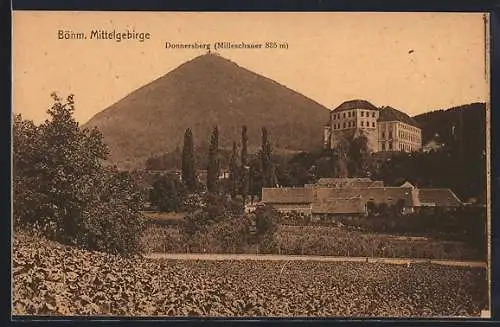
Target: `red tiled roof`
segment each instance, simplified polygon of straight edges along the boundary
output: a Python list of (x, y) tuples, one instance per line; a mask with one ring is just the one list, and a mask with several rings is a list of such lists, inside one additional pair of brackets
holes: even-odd
[(302, 203), (312, 203), (312, 193), (310, 188), (305, 188), (300, 187), (296, 188), (262, 188), (262, 202), (265, 203), (283, 204)]
[(378, 187), (384, 187), (383, 181), (373, 181), (368, 178), (320, 178), (316, 184), (307, 184), (307, 187), (322, 187), (331, 186), (344, 188), (351, 187), (357, 188)]
[(364, 212), (364, 201), (359, 197), (357, 198), (346, 199), (328, 198), (323, 198), (313, 202), (312, 209), (312, 213), (325, 214), (355, 214)]
[(372, 201), (376, 203), (380, 203), (385, 202), (389, 204), (395, 204), (400, 199), (404, 200), (406, 206), (413, 206), (412, 190), (411, 188), (391, 187), (370, 187), (366, 188), (314, 188), (314, 192), (313, 201), (315, 202), (325, 198), (345, 199), (360, 198), (365, 202)]
[(419, 189), (418, 191), (421, 204), (425, 205), (426, 203), (430, 204), (434, 204), (435, 206), (446, 207), (456, 207), (462, 205), (462, 201), (449, 189)]
[(354, 99), (356, 100), (352, 100), (346, 101), (344, 102), (334, 109), (331, 111), (342, 111), (356, 109), (376, 110), (378, 111), (379, 109), (368, 101), (364, 100)]
[(401, 111), (397, 109), (393, 108), (389, 106), (385, 106), (380, 108), (380, 115), (378, 121), (400, 121), (409, 125), (420, 128), (420, 127), (417, 121), (413, 118)]

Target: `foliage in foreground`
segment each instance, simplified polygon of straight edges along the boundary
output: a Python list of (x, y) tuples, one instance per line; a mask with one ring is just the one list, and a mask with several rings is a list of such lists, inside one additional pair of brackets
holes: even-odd
[(240, 253), (251, 247), (258, 246), (260, 253), (271, 253), (275, 244), (276, 227), (279, 216), (275, 210), (268, 206), (260, 208), (253, 213), (244, 213), (244, 207), (241, 199), (232, 199), (226, 196), (207, 193), (204, 199), (204, 205), (199, 209), (192, 212), (185, 216), (179, 228), (183, 252), (217, 252)]
[(397, 265), (358, 262), (270, 261), (181, 261), (124, 257), (87, 251), (17, 234), (13, 241), (13, 280), (12, 309), (14, 315), (102, 315), (125, 316), (219, 316), (224, 317), (265, 316), (288, 317), (292, 316), (405, 317), (459, 316), (479, 316), (481, 310), (487, 307), (488, 292), (485, 269), (481, 268), (466, 268), (425, 264)]
[(127, 255), (140, 251), (139, 242), (143, 227), (141, 213), (142, 197), (129, 174), (103, 165), (108, 153), (101, 135), (97, 129), (89, 130), (80, 128), (73, 116), (75, 110), (73, 96), (69, 96), (65, 102), (53, 93), (54, 105), (48, 110), (49, 118), (37, 127), (32, 121), (24, 120), (19, 114), (14, 118), (13, 131), (13, 182), (14, 228), (37, 229), (50, 238), (64, 243), (76, 245), (89, 249), (105, 251)]

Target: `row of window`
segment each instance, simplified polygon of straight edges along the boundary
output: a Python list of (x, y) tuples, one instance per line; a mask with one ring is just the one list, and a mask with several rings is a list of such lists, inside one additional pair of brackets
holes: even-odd
[[(401, 143), (399, 145), (399, 150), (402, 151), (413, 151), (417, 150), (417, 148), (409, 144)], [(384, 151), (390, 150), (389, 151), (393, 150), (393, 142), (382, 142), (381, 145), (381, 150)]]
[(400, 143), (399, 145), (399, 149), (402, 151), (415, 151), (416, 149), (415, 147), (409, 144)]
[(401, 128), (407, 130), (411, 131), (416, 132), (420, 131), (420, 129), (406, 124), (400, 123)]
[[(400, 131), (399, 131), (398, 135), (400, 139), (403, 139), (408, 140), (412, 142), (418, 142), (419, 140), (420, 139), (416, 136), (406, 132)], [(388, 138), (391, 139), (393, 138), (393, 133), (394, 132), (390, 131), (388, 133)], [(386, 132), (382, 131), (381, 134), (381, 138), (384, 139), (386, 138)]]
[[(353, 110), (355, 111), (345, 111), (341, 113), (334, 114), (332, 115), (332, 119), (335, 120), (341, 119), (341, 114), (342, 116), (342, 118), (347, 118), (356, 117), (356, 114), (357, 110)], [(370, 111), (360, 111), (360, 116), (363, 117), (370, 117)], [(371, 117), (375, 118), (376, 116), (376, 112), (374, 111), (371, 112)]]
[(386, 142), (382, 142), (381, 146), (381, 150), (384, 151), (389, 150), (393, 150), (393, 144), (392, 142), (388, 142), (387, 146), (386, 147)]
[[(350, 122), (338, 123), (332, 124), (333, 129), (349, 128), (353, 128), (357, 127), (356, 121), (348, 121)], [(360, 124), (361, 127), (370, 127), (370, 122), (361, 121)], [(371, 122), (371, 127), (375, 128), (376, 126), (375, 122)]]
[[(383, 131), (381, 134), (381, 138), (383, 139), (387, 138), (385, 137), (386, 135), (387, 134)], [(388, 138), (391, 139), (392, 139), (393, 136), (392, 131), (389, 131), (388, 136), (389, 134)]]
[(418, 142), (419, 140), (419, 138), (417, 136), (407, 132), (401, 131), (399, 133), (399, 137), (402, 139), (408, 140), (412, 142)]

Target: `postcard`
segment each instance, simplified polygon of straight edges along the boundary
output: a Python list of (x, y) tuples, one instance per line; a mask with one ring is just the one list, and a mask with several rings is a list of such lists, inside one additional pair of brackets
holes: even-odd
[(168, 12), (14, 11), (12, 15), (12, 146), (13, 162), (12, 317), (66, 317), (247, 318), (490, 318), (490, 260), (489, 133), (490, 95), (488, 14), (479, 13), (283, 12)]

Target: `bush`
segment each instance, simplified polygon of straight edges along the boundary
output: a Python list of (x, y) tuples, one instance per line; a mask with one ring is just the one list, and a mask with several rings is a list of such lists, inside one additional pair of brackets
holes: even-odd
[(36, 228), (49, 238), (68, 244), (78, 245), (85, 248), (124, 254), (132, 254), (139, 251), (138, 241), (142, 228), (142, 218), (139, 211), (142, 206), (142, 200), (140, 193), (128, 174), (103, 167), (103, 161), (107, 156), (108, 151), (98, 130), (81, 129), (73, 117), (74, 107), (73, 96), (69, 96), (65, 102), (53, 93), (54, 105), (48, 110), (49, 118), (38, 127), (30, 121), (23, 120), (19, 114), (15, 117), (13, 127), (13, 182), (14, 222), (17, 228)]
[(164, 226), (159, 226), (155, 224), (150, 224), (152, 225), (147, 226), (145, 230), (142, 235), (141, 242), (141, 247), (143, 248), (143, 252), (150, 253), (154, 252), (173, 253), (181, 253), (186, 251), (186, 248), (183, 244), (179, 231), (175, 228), (168, 227)]
[[(205, 195), (205, 204), (202, 208), (188, 214), (183, 221), (180, 228), (183, 242), (189, 251), (210, 252), (225, 252), (238, 253), (243, 252), (250, 246), (258, 243), (262, 251), (273, 251), (276, 247), (275, 234), (277, 230), (277, 221), (280, 215), (271, 207), (263, 207), (250, 214), (244, 214), (244, 207), (241, 199), (232, 199), (223, 195), (209, 194)], [(255, 226), (255, 233), (252, 232), (252, 226)]]
[(150, 201), (152, 205), (157, 207), (159, 211), (164, 212), (171, 212), (179, 210), (182, 206), (184, 202), (186, 194), (186, 188), (184, 184), (180, 181), (178, 176), (174, 175), (167, 174), (158, 177), (154, 182), (150, 194)]
[(124, 255), (133, 254), (141, 252), (140, 240), (144, 227), (144, 218), (141, 213), (142, 199), (141, 194), (136, 187), (128, 173), (120, 172), (109, 169), (104, 172), (100, 180), (102, 184), (98, 189), (95, 198), (86, 205), (82, 215), (82, 223), (80, 225), (76, 244), (91, 250), (97, 250), (111, 253)]
[(190, 193), (192, 194), (187, 194), (184, 198), (180, 208), (180, 211), (185, 212), (194, 212), (194, 211), (202, 209), (205, 205), (203, 197), (200, 194), (196, 193)]
[(208, 236), (210, 240), (215, 241), (211, 244), (215, 245), (214, 252), (231, 253), (242, 253), (249, 243), (251, 220), (250, 216), (242, 216), (240, 217), (235, 217), (235, 219), (231, 219), (217, 223), (211, 226), (208, 231)]
[(259, 245), (259, 251), (262, 253), (276, 253), (278, 247), (278, 243), (276, 239), (276, 233), (278, 229), (278, 223), (280, 219), (280, 214), (271, 206), (267, 205), (262, 207), (257, 208), (254, 213), (255, 231), (255, 240)]

